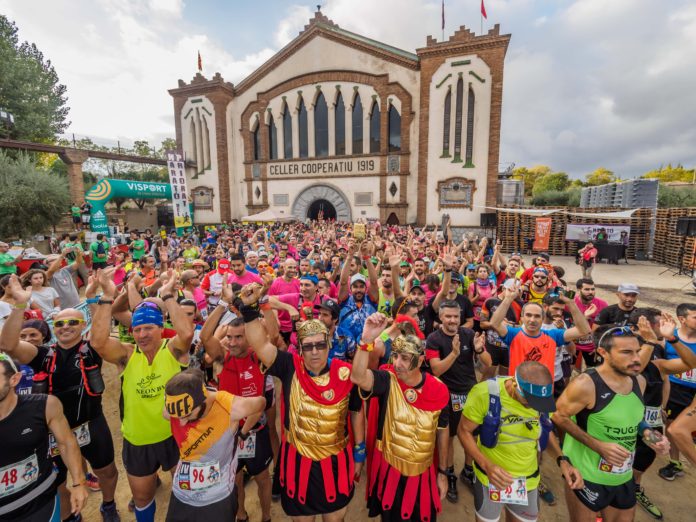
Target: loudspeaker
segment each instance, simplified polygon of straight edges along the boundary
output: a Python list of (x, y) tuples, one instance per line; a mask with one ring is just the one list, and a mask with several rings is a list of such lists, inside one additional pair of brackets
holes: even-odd
[(483, 228), (493, 228), (497, 226), (497, 213), (493, 212), (494, 213), (480, 213), (480, 226)]
[(677, 219), (676, 228), (676, 234), (682, 236), (692, 237), (696, 237), (696, 217), (681, 217)]

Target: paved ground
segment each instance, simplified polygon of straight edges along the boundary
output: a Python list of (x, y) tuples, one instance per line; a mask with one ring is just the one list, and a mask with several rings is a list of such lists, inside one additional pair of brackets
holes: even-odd
[[(620, 282), (633, 282), (641, 288), (640, 304), (662, 307), (673, 312), (676, 305), (682, 302), (696, 300), (688, 277), (667, 274), (659, 275), (665, 268), (652, 263), (631, 261), (629, 265), (597, 265), (592, 277), (598, 282), (599, 296), (607, 300), (610, 304), (616, 302), (613, 293)], [(695, 520), (696, 501), (692, 495), (696, 488), (696, 470), (686, 463), (686, 475), (673, 482), (666, 482), (658, 477), (657, 469), (666, 463), (664, 458), (658, 458), (655, 463), (646, 473), (643, 481), (646, 491), (656, 504), (662, 507), (665, 514), (664, 520), (678, 522)], [(117, 463), (121, 476), (117, 491), (117, 504), (124, 521), (133, 521), (135, 517), (126, 510), (130, 493), (120, 457), (122, 442), (119, 431), (118, 397), (119, 383), (114, 367), (106, 363), (104, 372), (107, 388), (104, 398), (104, 411), (114, 435), (117, 454)], [(558, 501), (556, 506), (541, 505), (540, 521), (567, 521), (568, 517), (562, 494), (562, 484), (556, 463), (545, 458), (542, 468), (542, 474), (548, 484), (557, 495)], [(443, 513), (438, 520), (445, 522), (460, 522), (464, 520), (474, 520), (473, 497), (465, 487), (460, 486), (460, 501), (455, 505), (445, 502)], [(350, 522), (368, 520), (364, 506), (364, 475), (349, 509), (346, 520)], [(161, 474), (163, 484), (157, 495), (158, 512), (157, 522), (164, 521), (170, 492), (171, 477), (167, 474)], [(570, 257), (553, 257), (552, 264), (566, 268), (566, 281), (574, 281), (581, 276), (579, 268)], [(251, 521), (256, 522), (261, 520), (254, 481), (247, 486), (247, 507)], [(99, 513), (100, 494), (92, 492), (84, 516), (86, 522), (97, 522), (101, 520)], [(283, 513), (279, 503), (273, 503), (272, 520), (290, 520)], [(456, 442), (455, 453), (455, 464), (458, 471), (463, 463), (463, 454), (460, 446)], [(641, 521), (655, 520), (637, 507), (636, 520)]]

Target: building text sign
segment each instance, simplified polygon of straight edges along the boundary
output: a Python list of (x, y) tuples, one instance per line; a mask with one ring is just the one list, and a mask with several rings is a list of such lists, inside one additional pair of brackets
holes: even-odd
[(380, 162), (378, 157), (362, 157), (360, 158), (330, 159), (318, 159), (298, 161), (287, 161), (268, 164), (268, 175), (277, 177), (290, 176), (302, 176), (315, 175), (320, 176), (366, 174), (378, 174)]

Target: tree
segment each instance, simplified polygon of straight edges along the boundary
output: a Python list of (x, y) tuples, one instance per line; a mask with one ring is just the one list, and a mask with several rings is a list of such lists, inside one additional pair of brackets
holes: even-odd
[(546, 192), (553, 191), (565, 191), (570, 183), (567, 173), (561, 172), (556, 172), (554, 173), (548, 173), (543, 175), (536, 179), (532, 192), (533, 196)]
[(567, 191), (551, 190), (538, 193), (533, 196), (530, 203), (534, 206), (568, 206), (569, 194)]
[(512, 179), (524, 180), (524, 187), (525, 197), (531, 197), (535, 183), (538, 178), (553, 171), (549, 166), (539, 165), (530, 168), (520, 167), (513, 170)]
[(5, 16), (0, 15), (0, 106), (14, 115), (15, 124), (8, 134), (10, 138), (32, 141), (53, 143), (58, 135), (65, 131), (69, 124), (67, 117), (69, 109), (67, 106), (66, 87), (59, 83), (59, 78), (50, 60), (46, 60), (35, 44), (26, 42), (19, 43), (17, 26)]
[(696, 187), (672, 187), (660, 184), (658, 194), (658, 207), (663, 208), (673, 208), (696, 207)]
[(590, 173), (585, 176), (586, 186), (596, 186), (615, 182), (620, 179), (611, 171), (602, 167), (601, 167)]
[(640, 177), (647, 179), (658, 179), (661, 183), (674, 182), (683, 182), (694, 183), (696, 180), (696, 170), (694, 169), (687, 170), (681, 164), (674, 167), (670, 164), (666, 167), (661, 167), (658, 169), (650, 171)]
[(19, 238), (47, 231), (49, 227), (57, 224), (70, 205), (70, 198), (67, 184), (59, 177), (38, 169), (28, 155), (22, 154), (15, 159), (0, 151), (0, 185), (4, 188), (0, 192), (0, 213), (3, 217), (0, 221), (0, 237), (9, 238)]

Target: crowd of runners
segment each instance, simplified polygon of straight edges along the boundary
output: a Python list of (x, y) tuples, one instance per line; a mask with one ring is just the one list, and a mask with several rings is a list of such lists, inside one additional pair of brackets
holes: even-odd
[[(569, 520), (594, 522), (598, 516), (609, 522), (633, 520), (637, 503), (658, 520), (670, 507), (654, 505), (640, 483), (647, 471), (671, 481), (684, 474), (679, 452), (696, 465), (693, 437), (696, 423), (696, 303), (683, 303), (671, 311), (642, 306), (628, 269), (612, 304), (595, 297), (595, 282), (588, 277), (569, 282), (544, 252), (530, 257), (502, 252), (497, 242), (472, 237), (454, 242), (452, 232), (366, 223), (350, 224), (316, 222), (309, 224), (225, 225), (184, 236), (132, 232), (128, 250), (113, 247), (102, 237), (87, 245), (70, 236), (43, 269), (16, 276), (11, 256), (3, 262), (0, 289), (0, 522), (79, 521), (89, 490), (100, 492), (103, 521), (119, 521), (130, 510), (138, 522), (154, 522), (157, 509), (166, 511), (166, 521), (247, 521), (246, 506), (257, 502), (264, 522), (270, 520), (273, 501), (294, 521), (343, 521), (350, 502), (366, 503), (368, 515), (386, 521), (435, 521), (439, 512), (462, 509), (461, 487), (472, 490), (477, 521), (490, 522), (501, 519), (530, 522), (558, 495), (565, 494)], [(104, 364), (115, 365), (119, 376), (121, 428), (109, 427), (102, 408)], [(559, 465), (565, 491), (554, 491), (539, 470), (543, 452)], [(160, 471), (173, 473), (168, 506), (155, 505)], [(129, 506), (114, 504), (117, 482), (126, 479), (133, 495)], [(113, 441), (122, 437), (124, 477), (115, 464)], [(460, 444), (465, 453), (463, 468), (454, 468), (453, 448)], [(667, 466), (649, 471), (657, 454), (670, 454)], [(247, 481), (256, 481), (258, 499), (244, 498)], [(353, 498), (358, 480), (366, 482), (366, 498)]]

